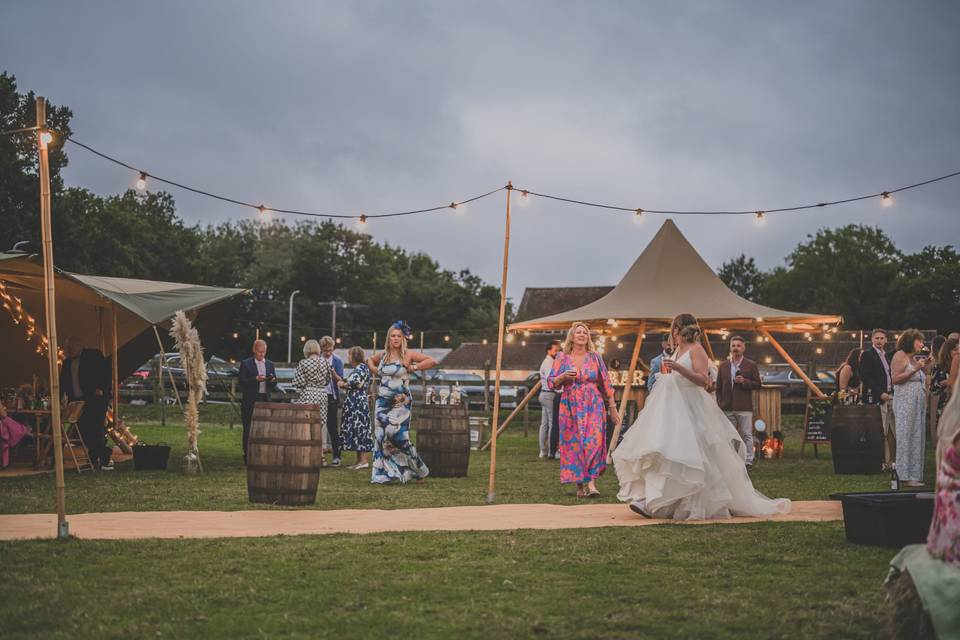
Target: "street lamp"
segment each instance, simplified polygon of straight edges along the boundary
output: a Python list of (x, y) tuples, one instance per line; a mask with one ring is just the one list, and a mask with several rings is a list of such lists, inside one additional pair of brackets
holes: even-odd
[(335, 339), (336, 337), (336, 316), (337, 306), (343, 309), (352, 308), (367, 308), (368, 305), (354, 303), (350, 303), (343, 301), (327, 301), (318, 303), (321, 306), (330, 305), (332, 310), (331, 327), (331, 337)]
[(289, 298), (288, 334), (288, 346), (287, 361), (288, 363), (292, 361), (292, 348), (293, 326), (293, 302), (294, 296), (301, 292), (298, 290), (294, 290), (291, 294)]

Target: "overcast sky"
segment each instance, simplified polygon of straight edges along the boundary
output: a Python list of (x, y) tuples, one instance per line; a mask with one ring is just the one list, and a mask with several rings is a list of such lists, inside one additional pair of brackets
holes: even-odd
[[(212, 2), (0, 2), (0, 67), (16, 75), (22, 92), (31, 89), (73, 109), (76, 139), (158, 175), (242, 199), (279, 207), (334, 212), (380, 212), (426, 207), (476, 195), (512, 181), (516, 186), (581, 199), (652, 209), (767, 209), (881, 191), (960, 170), (960, 4), (954, 1), (686, 2)], [(890, 210), (869, 201), (805, 213), (772, 215), (761, 229), (748, 217), (677, 217), (677, 224), (712, 267), (744, 251), (764, 268), (775, 266), (808, 232), (854, 222), (881, 225), (906, 252), (960, 239), (960, 178), (902, 194)], [(630, 215), (533, 199), (514, 213), (509, 292), (517, 303), (525, 286), (614, 285), (660, 226), (662, 216), (634, 225)], [(502, 262), (504, 196), (499, 193), (458, 214), (446, 213), (372, 222), (367, 229), (376, 239), (434, 256), (447, 269), (467, 268), (498, 284)], [(104, 195), (131, 187), (136, 176), (73, 147), (66, 181)], [(256, 217), (251, 211), (174, 190), (180, 215), (190, 224)]]

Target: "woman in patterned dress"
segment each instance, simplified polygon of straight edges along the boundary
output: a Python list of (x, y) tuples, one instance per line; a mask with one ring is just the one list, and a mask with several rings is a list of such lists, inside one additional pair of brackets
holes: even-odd
[(619, 421), (613, 390), (606, 367), (597, 353), (588, 328), (585, 324), (577, 322), (568, 330), (562, 353), (557, 356), (548, 380), (552, 388), (564, 387), (559, 415), (561, 484), (577, 483), (577, 497), (600, 497), (595, 482), (606, 469), (606, 420), (605, 403), (609, 405), (610, 415), (615, 423)]
[[(319, 408), (320, 422), (320, 433), (324, 433), (327, 413), (328, 396), (326, 390), (333, 374), (331, 367), (321, 356), (321, 349), (318, 341), (311, 339), (305, 343), (303, 349), (304, 359), (297, 364), (292, 384), (297, 391), (297, 397), (292, 400), (292, 404), (306, 404), (315, 405)], [(321, 463), (326, 463), (323, 457)]]
[(346, 392), (342, 422), (343, 449), (355, 451), (357, 455), (357, 463), (347, 468), (356, 470), (369, 468), (369, 452), (373, 449), (368, 394), (372, 376), (369, 368), (364, 361), (364, 349), (355, 345), (348, 352), (350, 364), (353, 370), (346, 380), (341, 380), (337, 385)]
[(897, 343), (897, 350), (891, 362), (890, 371), (894, 391), (893, 404), (896, 433), (896, 461), (897, 473), (907, 486), (916, 487), (923, 485), (923, 472), (925, 435), (924, 422), (926, 400), (925, 385), (925, 375), (932, 363), (931, 358), (918, 355), (923, 345), (923, 336), (917, 329), (908, 329), (902, 333)]
[(428, 369), (436, 365), (435, 360), (421, 353), (407, 350), (407, 342), (411, 335), (410, 328), (401, 320), (392, 325), (388, 333), (384, 351), (371, 357), (368, 363), (371, 369), (379, 372), (380, 382), (376, 404), (374, 431), (373, 461), (371, 482), (378, 484), (397, 482), (405, 483), (411, 480), (421, 481), (430, 471), (419, 456), (409, 437), (411, 395), (408, 385), (410, 374), (417, 371)]

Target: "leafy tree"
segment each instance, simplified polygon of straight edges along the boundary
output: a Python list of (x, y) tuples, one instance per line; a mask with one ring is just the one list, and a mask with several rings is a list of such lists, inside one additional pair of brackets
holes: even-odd
[(903, 256), (899, 268), (899, 276), (894, 283), (891, 293), (891, 313), (890, 326), (903, 327), (935, 328), (943, 335), (960, 329), (960, 255), (950, 246), (939, 247), (929, 246), (915, 254)]
[(728, 287), (740, 296), (748, 300), (754, 301), (761, 295), (761, 289), (766, 276), (760, 271), (752, 257), (748, 258), (742, 253), (738, 258), (725, 261), (718, 271), (718, 276)]

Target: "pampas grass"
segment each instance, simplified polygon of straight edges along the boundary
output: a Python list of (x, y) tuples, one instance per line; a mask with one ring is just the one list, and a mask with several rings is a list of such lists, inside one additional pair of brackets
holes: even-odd
[(184, 409), (184, 416), (187, 432), (188, 452), (185, 457), (185, 473), (202, 472), (198, 450), (199, 421), (198, 406), (206, 392), (207, 372), (203, 356), (203, 350), (198, 333), (184, 313), (178, 310), (173, 318), (170, 333), (181, 356), (181, 360), (188, 386), (188, 399)]

